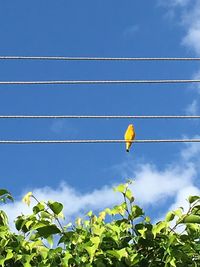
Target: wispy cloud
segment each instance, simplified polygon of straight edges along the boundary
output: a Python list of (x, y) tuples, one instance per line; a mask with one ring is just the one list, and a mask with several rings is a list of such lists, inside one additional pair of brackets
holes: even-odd
[(129, 26), (124, 30), (123, 35), (125, 39), (130, 39), (134, 37), (135, 35), (139, 30), (139, 25), (131, 25)]
[[(195, 159), (196, 165), (199, 163), (198, 159), (199, 161), (200, 149), (200, 143), (193, 143), (189, 144), (189, 143), (185, 145), (185, 150), (184, 148), (181, 152), (181, 158), (185, 161), (183, 162), (190, 161), (194, 161)], [(197, 134), (194, 138), (200, 138), (199, 134), (198, 136)]]
[(65, 127), (65, 123), (64, 120), (58, 119), (57, 119), (54, 121), (53, 122), (50, 127), (51, 131), (57, 133), (58, 133), (62, 132)]
[(169, 12), (174, 12), (172, 13), (177, 15), (173, 16), (175, 20), (185, 31), (185, 33), (182, 39), (181, 41), (180, 39), (181, 44), (185, 46), (185, 47), (198, 55), (200, 55), (200, 0), (171, 0), (167, 1), (163, 0), (158, 0), (158, 4), (165, 6), (167, 14)]
[(190, 2), (190, 0), (166, 0), (168, 1), (164, 0), (160, 0), (157, 2), (161, 5), (171, 7), (179, 7), (179, 6), (183, 7), (187, 6)]
[[(170, 13), (177, 15), (173, 15), (174, 22), (178, 22), (178, 25), (184, 29), (185, 33), (179, 43), (184, 46), (187, 50), (193, 53), (197, 56), (200, 56), (200, 0), (173, 0), (167, 1), (163, 0), (159, 0), (159, 3), (165, 6), (167, 14)], [(199, 111), (199, 107), (200, 103), (199, 101), (199, 97), (195, 97), (195, 99), (187, 106), (185, 110), (188, 115), (197, 115)], [(200, 94), (200, 85), (196, 84), (193, 88), (194, 88), (193, 92)], [(200, 79), (200, 70), (197, 70), (192, 77), (195, 79)]]
[(55, 119), (50, 126), (50, 129), (52, 132), (57, 134), (66, 133), (71, 135), (72, 134), (77, 134), (77, 130), (70, 122), (63, 119)]
[(197, 0), (195, 5), (194, 5), (192, 9), (184, 9), (184, 11), (182, 17), (182, 23), (186, 30), (186, 34), (183, 39), (182, 42), (182, 44), (189, 48), (190, 50), (195, 52), (198, 55), (200, 55), (200, 1), (198, 0)]
[(190, 116), (198, 115), (198, 113), (199, 109), (197, 100), (196, 99), (192, 101), (192, 103), (187, 106), (185, 110), (187, 115), (192, 115)]

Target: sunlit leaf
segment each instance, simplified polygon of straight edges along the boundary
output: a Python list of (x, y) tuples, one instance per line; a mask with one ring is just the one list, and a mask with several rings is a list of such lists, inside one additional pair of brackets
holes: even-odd
[(125, 196), (131, 203), (134, 202), (134, 198), (130, 189), (127, 189), (125, 193)]
[(122, 257), (127, 257), (128, 254), (125, 248), (124, 248), (120, 250), (111, 250), (107, 251), (107, 253), (115, 257), (119, 260), (121, 260)]
[(174, 212), (170, 211), (169, 211), (166, 216), (165, 219), (166, 222), (168, 222), (172, 221), (175, 217), (175, 216)]
[(32, 192), (28, 192), (23, 198), (22, 201), (29, 206), (30, 206), (30, 199), (32, 196)]
[(118, 185), (118, 186), (114, 188), (114, 191), (122, 193), (126, 193), (125, 192), (128, 186), (128, 184), (122, 184)]

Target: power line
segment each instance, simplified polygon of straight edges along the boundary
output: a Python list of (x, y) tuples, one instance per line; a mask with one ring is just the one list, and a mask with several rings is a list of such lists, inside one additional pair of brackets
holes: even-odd
[(164, 80), (62, 80), (42, 81), (0, 81), (0, 85), (36, 85), (63, 84), (83, 84), (87, 85), (96, 84), (156, 84), (183, 83), (200, 83), (200, 80), (198, 79), (188, 79), (170, 80), (166, 79)]
[(0, 115), (0, 119), (200, 119), (200, 115)]
[(71, 57), (53, 56), (0, 56), (0, 60), (51, 60), (70, 61), (199, 61), (200, 59), (200, 58), (188, 57), (154, 57), (156, 58), (150, 57)]
[[(124, 143), (127, 141), (123, 140), (0, 140), (0, 144), (75, 144), (86, 143), (84, 144), (93, 143)], [(200, 142), (200, 139), (159, 139), (161, 140), (153, 139), (148, 139), (144, 140), (133, 140), (135, 141), (130, 140), (129, 142), (136, 143), (189, 143)]]

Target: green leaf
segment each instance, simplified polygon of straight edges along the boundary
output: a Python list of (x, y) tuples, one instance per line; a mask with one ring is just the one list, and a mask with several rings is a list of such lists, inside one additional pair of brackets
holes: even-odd
[(195, 223), (200, 224), (200, 216), (191, 214), (191, 215), (186, 216), (182, 219), (180, 223)]
[(14, 200), (12, 196), (10, 195), (8, 195), (5, 197), (13, 202)]
[(174, 257), (169, 261), (171, 262), (169, 262), (172, 267), (176, 267), (177, 266), (176, 263), (176, 259)]
[(122, 184), (118, 185), (118, 186), (114, 188), (114, 191), (122, 193), (126, 193), (125, 192), (127, 188), (128, 184)]
[(191, 211), (192, 214), (196, 215), (200, 215), (200, 205), (194, 205)]
[(45, 237), (49, 237), (47, 236), (52, 235), (60, 233), (60, 229), (55, 225), (47, 225), (49, 226), (45, 226), (38, 228), (37, 229), (37, 230), (40, 236)]
[(146, 238), (146, 234), (147, 228), (144, 227), (143, 229), (139, 229), (138, 232), (140, 233), (141, 237), (145, 239)]
[(8, 248), (7, 253), (5, 260), (6, 261), (12, 258), (13, 257), (13, 253), (11, 249), (9, 249)]
[(174, 234), (170, 234), (172, 235), (169, 235), (169, 240), (168, 245), (170, 245), (174, 243), (176, 239), (176, 236)]
[(139, 266), (137, 264), (139, 263), (140, 259), (140, 257), (138, 253), (136, 252), (131, 251), (130, 258), (130, 260), (132, 265), (130, 266)]
[(42, 204), (41, 202), (39, 203), (35, 206), (34, 205), (33, 210), (34, 214), (36, 214), (44, 210), (45, 208), (44, 204)]
[(145, 217), (145, 222), (148, 223), (150, 223), (151, 222), (151, 218), (148, 216)]
[(62, 264), (63, 267), (68, 267), (69, 266), (68, 263), (69, 261), (72, 257), (71, 253), (67, 251), (66, 250), (64, 257), (62, 258), (62, 262), (63, 266)]
[(15, 261), (18, 261), (22, 259), (22, 255), (20, 254), (18, 254)]
[(175, 215), (176, 216), (179, 218), (181, 217), (183, 212), (183, 208), (182, 207), (178, 208), (178, 209), (173, 211), (173, 212)]
[(87, 214), (88, 217), (91, 217), (93, 214), (92, 210), (91, 212), (90, 210)]
[(134, 202), (134, 198), (130, 189), (127, 189), (125, 193), (125, 196), (131, 203)]
[(47, 237), (46, 238), (51, 248), (53, 247), (53, 237), (54, 236), (50, 235)]
[(131, 207), (131, 214), (132, 218), (137, 218), (145, 214), (144, 213), (143, 211), (139, 206), (135, 205)]
[(13, 201), (13, 197), (11, 196), (10, 192), (9, 192), (5, 189), (0, 189), (0, 201), (6, 203), (7, 198), (8, 199), (12, 201)]
[(50, 202), (49, 200), (48, 204), (49, 208), (57, 215), (63, 210), (63, 205), (61, 203), (57, 202)]
[(0, 189), (0, 196), (2, 196), (6, 194), (11, 194), (5, 189)]
[(172, 221), (175, 217), (175, 215), (173, 211), (169, 211), (166, 216), (165, 219), (166, 222), (168, 222)]
[(98, 247), (100, 242), (100, 238), (97, 236), (95, 237), (91, 237), (90, 240), (96, 247), (97, 248)]
[(124, 248), (120, 250), (108, 250), (107, 253), (108, 254), (113, 256), (119, 260), (121, 260), (124, 256), (125, 258), (129, 255), (128, 254), (125, 248)]
[(101, 236), (105, 230), (105, 227), (103, 227), (99, 225), (94, 225), (93, 228), (93, 234), (97, 236)]
[(22, 202), (23, 202), (29, 206), (30, 206), (30, 200), (33, 194), (31, 193), (33, 192), (29, 192), (23, 197)]
[(155, 239), (156, 235), (160, 233), (161, 231), (167, 227), (167, 223), (163, 221), (160, 222), (153, 226), (152, 232), (154, 236)]
[(23, 267), (32, 267), (32, 266), (29, 262), (25, 262), (24, 264), (23, 262)]
[(90, 262), (91, 261), (93, 260), (97, 247), (96, 249), (96, 245), (90, 246), (92, 245), (87, 244), (89, 245), (84, 246), (84, 249), (87, 251), (90, 258)]
[(27, 221), (25, 224), (24, 224), (29, 231), (30, 227), (30, 226), (34, 224), (34, 221), (32, 220)]
[(0, 255), (0, 266), (2, 267), (6, 266), (4, 265), (5, 259), (6, 258)]
[(15, 226), (18, 231), (20, 231), (21, 230), (23, 225), (24, 225), (24, 221), (26, 221), (22, 218), (20, 217), (22, 216), (18, 217), (18, 218), (15, 222)]
[(189, 196), (188, 200), (190, 204), (191, 204), (197, 200), (199, 199), (200, 201), (200, 197), (198, 196)]
[(124, 215), (126, 211), (126, 204), (124, 201), (122, 204), (114, 206), (115, 207), (111, 210), (112, 214), (112, 215), (116, 215), (119, 214)]
[(51, 221), (53, 219), (53, 215), (46, 211), (42, 211), (41, 210), (40, 215), (42, 219), (47, 219)]
[(99, 267), (105, 267), (107, 266), (103, 263), (103, 259), (102, 261), (100, 260), (96, 260), (98, 261), (95, 261), (96, 266)]
[(110, 208), (106, 208), (104, 211), (106, 214), (111, 215), (112, 213), (111, 209)]
[(39, 221), (32, 226), (32, 230), (37, 230), (39, 228), (50, 225), (50, 223), (49, 222), (45, 220), (46, 221), (43, 220), (41, 220)]
[(8, 218), (5, 212), (1, 210), (0, 211), (0, 225), (4, 226), (8, 224)]
[(13, 201), (13, 197), (11, 196), (10, 192), (9, 192), (5, 189), (0, 189), (0, 201), (6, 203), (7, 198), (8, 199), (12, 201)]
[[(187, 222), (186, 227), (187, 225), (186, 230), (189, 235), (189, 236), (193, 236), (193, 234), (198, 233), (200, 232), (200, 228), (199, 224), (195, 223), (188, 223)], [(199, 233), (198, 236), (199, 238)]]

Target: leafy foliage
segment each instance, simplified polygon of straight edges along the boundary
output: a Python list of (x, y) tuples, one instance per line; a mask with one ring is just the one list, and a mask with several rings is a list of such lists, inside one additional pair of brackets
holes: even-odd
[[(152, 267), (157, 267), (161, 266), (170, 267), (191, 267), (200, 266), (200, 196), (190, 196), (188, 200), (189, 208), (186, 214), (181, 207), (177, 210), (168, 212), (164, 220), (153, 224), (150, 218), (146, 216), (143, 210), (135, 204), (135, 200), (129, 187), (130, 182), (115, 187), (115, 191), (122, 194), (124, 201), (119, 205), (117, 205), (112, 208), (107, 208), (95, 216), (92, 211), (88, 212), (85, 218), (77, 218), (74, 225), (70, 224), (66, 225), (61, 224), (60, 219), (64, 218), (62, 211), (64, 206), (58, 202), (48, 201), (47, 203), (38, 201), (31, 191), (22, 199), (28, 206), (32, 200), (36, 202), (32, 214), (27, 216), (23, 215), (18, 216), (15, 222), (16, 229), (19, 233), (14, 233), (10, 230), (6, 214), (0, 210), (0, 266), (18, 267), (22, 266), (29, 267), (33, 266), (42, 267), (66, 266), (103, 267), (112, 266), (121, 267), (130, 266), (143, 267), (147, 266)], [(0, 190), (0, 198), (4, 201), (13, 199), (7, 190)]]

